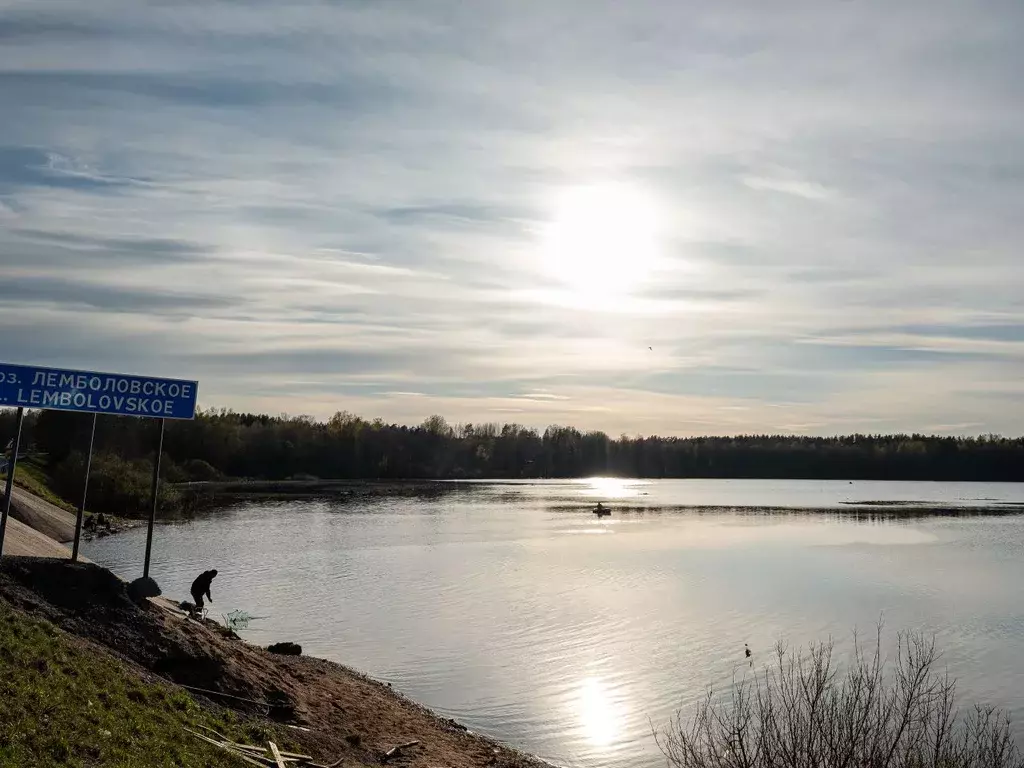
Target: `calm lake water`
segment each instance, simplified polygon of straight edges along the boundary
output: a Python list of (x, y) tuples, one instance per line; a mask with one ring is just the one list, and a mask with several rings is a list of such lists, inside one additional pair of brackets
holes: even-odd
[[(213, 616), (239, 608), (260, 617), (244, 635), (253, 642), (298, 641), (309, 654), (336, 660), (390, 682), (409, 696), (469, 726), (564, 766), (663, 766), (649, 723), (662, 724), (679, 705), (691, 704), (710, 683), (725, 684), (744, 670), (743, 643), (764, 663), (779, 638), (798, 644), (833, 636), (844, 651), (855, 626), (869, 632), (882, 615), (888, 628), (934, 631), (965, 702), (982, 700), (1009, 708), (1019, 738), (1024, 735), (1024, 519), (1011, 505), (1024, 503), (1024, 485), (784, 481), (590, 481), (528, 483), (460, 483), (440, 498), (371, 500), (366, 502), (296, 501), (237, 505), (190, 524), (160, 526), (155, 535), (152, 570), (165, 595), (186, 598), (191, 579), (215, 566)], [(84, 554), (129, 578), (141, 575), (145, 529), (85, 544)], [(612, 517), (597, 519), (588, 511), (598, 499), (614, 509)], [(1001, 507), (1004, 514), (980, 514), (978, 506)], [(928, 504), (948, 510), (943, 516), (926, 514)]]

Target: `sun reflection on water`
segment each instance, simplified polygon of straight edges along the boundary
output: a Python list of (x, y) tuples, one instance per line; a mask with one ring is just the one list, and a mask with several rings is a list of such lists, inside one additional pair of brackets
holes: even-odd
[(611, 695), (604, 683), (599, 678), (589, 677), (584, 679), (580, 687), (577, 710), (583, 735), (587, 743), (595, 747), (606, 747), (614, 743), (620, 736), (620, 723), (623, 714), (613, 700)]
[(605, 499), (619, 499), (637, 496), (637, 481), (611, 477), (594, 477), (582, 481), (585, 485), (583, 492), (588, 496)]

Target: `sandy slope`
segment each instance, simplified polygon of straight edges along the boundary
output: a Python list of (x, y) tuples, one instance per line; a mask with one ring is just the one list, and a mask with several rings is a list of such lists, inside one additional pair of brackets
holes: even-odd
[(3, 556), (28, 556), (70, 559), (70, 549), (15, 519), (13, 515), (9, 516), (3, 551)]
[(76, 515), (58, 507), (22, 489), (15, 486), (12, 498), (11, 513), (12, 517), (57, 542), (70, 543), (74, 538)]
[[(5, 556), (27, 556), (61, 558), (70, 558), (70, 549), (59, 542), (73, 542), (75, 523), (75, 515), (51, 504), (21, 488), (14, 486), (11, 507), (3, 552)], [(0, 504), (4, 498), (0, 486)]]

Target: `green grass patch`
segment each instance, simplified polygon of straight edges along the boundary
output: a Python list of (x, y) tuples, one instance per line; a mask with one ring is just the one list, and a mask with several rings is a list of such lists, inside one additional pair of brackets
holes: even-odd
[[(265, 744), (276, 735), (260, 722), (241, 720), (232, 713), (206, 710), (183, 691), (166, 684), (146, 681), (132, 668), (111, 655), (83, 646), (49, 623), (26, 616), (0, 600), (0, 766), (48, 766), (149, 768), (156, 765), (179, 768), (246, 765), (240, 760), (182, 730), (204, 725), (232, 739), (253, 744)], [(292, 748), (287, 738), (278, 741), (282, 749)]]
[(60, 497), (51, 488), (50, 478), (44, 468), (30, 458), (18, 460), (14, 481), (20, 487), (52, 504), (68, 511), (75, 512), (77, 508)]

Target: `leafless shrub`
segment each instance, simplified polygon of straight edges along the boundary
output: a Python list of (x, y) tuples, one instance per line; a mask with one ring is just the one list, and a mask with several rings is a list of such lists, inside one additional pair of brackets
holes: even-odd
[(935, 641), (914, 633), (900, 633), (895, 658), (889, 663), (883, 658), (880, 626), (870, 653), (855, 635), (855, 648), (845, 670), (834, 660), (832, 642), (813, 644), (805, 651), (790, 653), (784, 645), (777, 645), (772, 663), (762, 671), (736, 681), (729, 693), (721, 697), (711, 690), (688, 717), (681, 709), (667, 726), (654, 734), (671, 768), (1024, 768), (1024, 761), (1011, 736), (1008, 718), (993, 707), (977, 707), (962, 716), (955, 703), (955, 681), (938, 668)]

